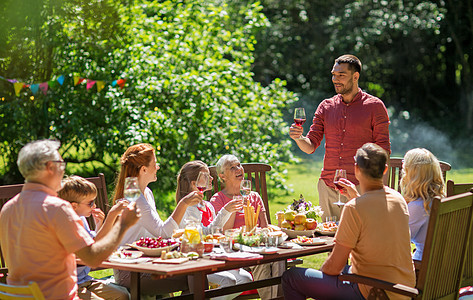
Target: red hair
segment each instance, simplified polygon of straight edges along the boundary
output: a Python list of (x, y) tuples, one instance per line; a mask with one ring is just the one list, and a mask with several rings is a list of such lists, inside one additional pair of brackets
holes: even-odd
[(155, 151), (152, 145), (143, 143), (135, 145), (129, 147), (122, 156), (120, 160), (121, 168), (117, 179), (115, 191), (113, 199), (114, 204), (119, 199), (124, 198), (124, 185), (126, 177), (138, 177), (141, 167), (149, 165), (155, 155)]

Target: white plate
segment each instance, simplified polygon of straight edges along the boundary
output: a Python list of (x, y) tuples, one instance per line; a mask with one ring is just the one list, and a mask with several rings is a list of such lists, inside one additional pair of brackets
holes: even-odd
[(315, 228), (314, 230), (304, 230), (302, 231), (290, 230), (282, 228), (281, 230), (289, 236), (289, 238), (297, 238), (297, 236), (301, 236), (312, 237), (314, 232), (315, 232)]
[(304, 246), (321, 245), (326, 243), (326, 241), (325, 239), (317, 238), (311, 238), (311, 242), (304, 243), (298, 242), (297, 240), (293, 240), (291, 241), (299, 245)]
[(317, 230), (315, 230), (319, 233), (323, 235), (330, 236), (334, 236), (336, 232), (337, 231), (329, 231)]

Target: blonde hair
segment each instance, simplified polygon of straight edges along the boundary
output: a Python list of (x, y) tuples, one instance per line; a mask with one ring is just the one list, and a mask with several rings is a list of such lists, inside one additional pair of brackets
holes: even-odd
[(70, 202), (80, 203), (88, 197), (94, 196), (94, 199), (97, 195), (97, 189), (95, 185), (91, 182), (80, 176), (74, 175), (67, 177), (62, 180), (62, 186), (58, 193), (59, 197)]
[(407, 202), (410, 202), (419, 198), (423, 199), (424, 203), (424, 209), (428, 214), (430, 211), (430, 204), (435, 196), (445, 196), (444, 187), (445, 185), (438, 159), (428, 150), (421, 148), (416, 148), (411, 150), (410, 150), (405, 154), (403, 162), (402, 177), (400, 183), (402, 193)]
[(199, 160), (197, 160), (188, 162), (182, 166), (177, 177), (177, 181), (176, 200), (177, 203), (185, 196), (192, 191), (191, 181), (196, 181), (200, 171), (204, 169), (208, 168), (207, 164)]
[(143, 143), (135, 145), (129, 147), (122, 156), (120, 161), (121, 167), (117, 180), (113, 200), (114, 204), (119, 199), (124, 198), (124, 186), (126, 177), (138, 177), (141, 167), (149, 165), (155, 155), (155, 151), (152, 145)]

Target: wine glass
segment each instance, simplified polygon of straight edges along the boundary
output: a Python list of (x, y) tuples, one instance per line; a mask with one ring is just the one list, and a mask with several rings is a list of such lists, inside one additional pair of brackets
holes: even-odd
[(249, 180), (242, 180), (240, 184), (240, 193), (243, 197), (246, 203), (246, 200), (250, 194), (251, 190), (251, 181)]
[(124, 191), (124, 197), (131, 203), (135, 202), (141, 194), (138, 183), (138, 178), (136, 177), (127, 177), (125, 178)]
[[(203, 193), (207, 190), (209, 185), (210, 175), (208, 172), (204, 172), (200, 171), (196, 181), (196, 186), (200, 193)], [(198, 208), (202, 208), (205, 207), (203, 203), (201, 202), (200, 201), (197, 205)]]
[(294, 121), (297, 126), (302, 127), (303, 124), (305, 123), (306, 119), (305, 109), (300, 107), (299, 108), (295, 108), (294, 115)]
[(342, 178), (346, 178), (346, 170), (342, 169), (337, 169), (335, 173), (334, 179), (334, 183), (336, 187), (338, 190), (338, 201), (332, 204), (338, 205), (339, 207), (345, 204), (344, 202), (341, 202), (341, 192), (343, 189), (343, 187), (337, 182)]

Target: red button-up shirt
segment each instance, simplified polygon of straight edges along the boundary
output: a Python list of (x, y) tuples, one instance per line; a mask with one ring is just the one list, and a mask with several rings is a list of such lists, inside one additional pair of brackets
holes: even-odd
[(359, 184), (354, 175), (354, 157), (357, 150), (365, 143), (372, 142), (377, 144), (390, 153), (389, 128), (390, 123), (386, 108), (381, 100), (359, 89), (359, 91), (351, 103), (346, 104), (342, 100), (341, 95), (337, 95), (320, 103), (314, 115), (313, 122), (307, 136), (315, 146), (314, 151), (320, 144), (325, 134), (325, 152), (324, 163), (321, 175), (321, 179), (330, 187), (335, 188), (333, 181), (336, 169), (346, 169), (348, 180), (357, 185)]

